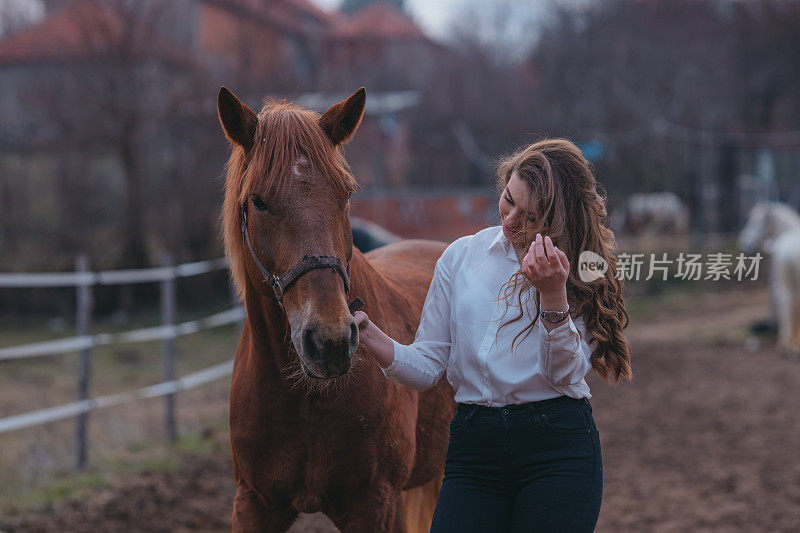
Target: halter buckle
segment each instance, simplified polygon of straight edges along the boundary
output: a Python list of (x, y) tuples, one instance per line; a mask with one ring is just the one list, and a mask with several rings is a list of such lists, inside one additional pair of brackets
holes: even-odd
[(271, 274), (271, 276), (268, 280), (270, 285), (275, 293), (277, 298), (278, 298), (279, 302), (282, 302), (284, 292), (280, 282), (280, 278), (274, 274)]

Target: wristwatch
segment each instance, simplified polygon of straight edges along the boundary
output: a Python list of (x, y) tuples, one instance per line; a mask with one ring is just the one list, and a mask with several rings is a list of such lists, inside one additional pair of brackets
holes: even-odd
[(556, 323), (560, 322), (569, 316), (570, 309), (568, 304), (567, 309), (563, 311), (551, 310), (543, 310), (540, 305), (539, 312), (543, 319), (551, 323)]

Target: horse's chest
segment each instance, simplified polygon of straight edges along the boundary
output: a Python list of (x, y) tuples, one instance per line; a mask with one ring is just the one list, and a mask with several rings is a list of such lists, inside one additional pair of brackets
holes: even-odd
[(247, 480), (262, 494), (271, 493), (290, 500), (295, 508), (303, 512), (315, 512), (331, 508), (347, 507), (349, 499), (380, 479), (394, 485), (404, 482), (413, 459), (413, 431), (391, 431), (392, 426), (386, 420), (362, 415), (334, 419), (330, 416), (304, 417), (265, 417), (262, 425), (247, 424), (247, 418), (232, 420), (232, 436), (238, 465)]
[(388, 441), (379, 437), (376, 427), (366, 419), (357, 418), (351, 424), (342, 424), (332, 427), (325, 424), (310, 424), (298, 427), (292, 432), (270, 432), (270, 438), (263, 440), (260, 446), (244, 446), (251, 452), (241, 461), (260, 473), (259, 477), (275, 487), (297, 486), (307, 493), (320, 493), (350, 480), (357, 485), (363, 477), (371, 476), (379, 456), (385, 455), (388, 450), (382, 450), (381, 443)]
[(320, 428), (312, 438), (298, 439), (293, 442), (287, 442), (284, 450), (290, 447), (293, 451), (289, 454), (281, 453), (283, 460), (292, 464), (292, 468), (286, 468), (287, 465), (274, 465), (275, 469), (280, 469), (286, 477), (282, 479), (274, 479), (274, 488), (285, 487), (293, 487), (290, 491), (293, 506), (300, 511), (310, 513), (320, 511), (331, 505), (347, 504), (338, 500), (356, 492), (373, 478), (376, 472), (380, 453), (377, 444), (381, 440), (360, 438), (357, 431), (336, 431)]
[(367, 471), (352, 462), (334, 462), (324, 456), (315, 457), (309, 457), (308, 462), (303, 465), (303, 472), (295, 485), (292, 502), (294, 507), (300, 511), (310, 513), (325, 510), (328, 506), (346, 503), (338, 500), (356, 492), (359, 486), (362, 486), (370, 480)]

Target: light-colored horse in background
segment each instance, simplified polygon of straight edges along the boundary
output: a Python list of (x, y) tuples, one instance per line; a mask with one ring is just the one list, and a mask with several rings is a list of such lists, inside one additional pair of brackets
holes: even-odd
[(780, 347), (796, 358), (800, 355), (800, 216), (789, 206), (776, 202), (760, 202), (752, 208), (747, 222), (739, 237), (739, 246), (743, 251), (750, 253), (760, 249), (771, 256), (771, 267), (769, 283), (773, 313), (778, 322), (778, 339)]
[(614, 213), (613, 219), (616, 226), (615, 233), (632, 236), (647, 235), (676, 235), (687, 234), (689, 227), (689, 207), (673, 192), (658, 192), (656, 193), (637, 193), (630, 195), (624, 205)]

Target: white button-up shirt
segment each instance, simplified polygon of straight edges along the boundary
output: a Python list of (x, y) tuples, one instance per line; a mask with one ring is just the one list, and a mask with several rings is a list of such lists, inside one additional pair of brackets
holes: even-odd
[(502, 285), (521, 267), (512, 245), (505, 236), (501, 226), (494, 226), (456, 240), (447, 247), (437, 262), (413, 344), (404, 345), (394, 340), (394, 362), (382, 371), (388, 378), (418, 390), (424, 390), (436, 384), (444, 372), (454, 389), (456, 402), (498, 406), (536, 401), (565, 395), (576, 398), (592, 398), (585, 377), (591, 368), (590, 357), (595, 341), (588, 336), (583, 318), (577, 317), (548, 332), (540, 319), (523, 340), (524, 332), (517, 340), (512, 354), (511, 346), (513, 338), (530, 324), (530, 317), (535, 316), (535, 300), (532, 294), (521, 302), (527, 313), (519, 320), (499, 329), (500, 325), (519, 314), (516, 292), (508, 298), (511, 305), (503, 316), (507, 304), (501, 297), (496, 303)]

